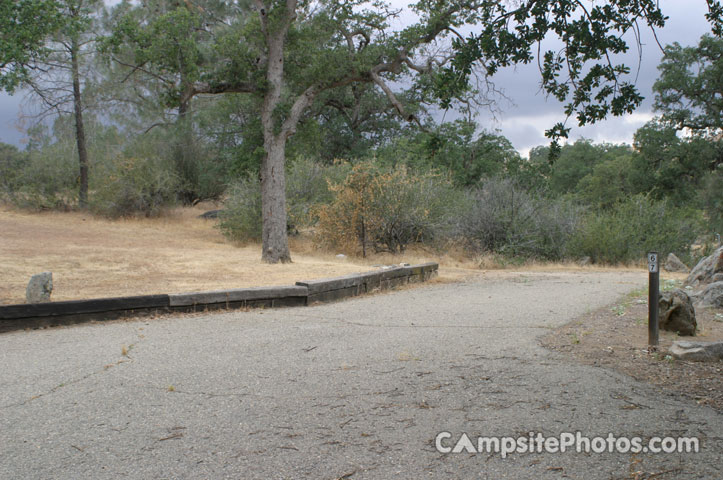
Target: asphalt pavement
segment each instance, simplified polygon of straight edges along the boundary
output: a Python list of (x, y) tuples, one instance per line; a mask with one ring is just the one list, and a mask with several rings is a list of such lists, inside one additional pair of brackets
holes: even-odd
[[(713, 410), (606, 369), (576, 364), (569, 358), (541, 347), (538, 339), (553, 328), (612, 303), (631, 290), (644, 287), (648, 273), (536, 273), (500, 273), (460, 283), (428, 285), (318, 306), (285, 309), (169, 316), (0, 334), (0, 479), (284, 479), (559, 478), (592, 479), (631, 478), (718, 479), (723, 462), (723, 417)], [(565, 453), (476, 452), (479, 437), (568, 438), (576, 432), (590, 440), (612, 434), (615, 438), (694, 437), (699, 443), (699, 453), (576, 452), (572, 446)]]

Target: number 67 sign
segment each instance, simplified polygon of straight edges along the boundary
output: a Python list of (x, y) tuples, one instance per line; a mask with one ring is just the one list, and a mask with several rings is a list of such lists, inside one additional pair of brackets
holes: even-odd
[(655, 351), (659, 342), (658, 321), (658, 308), (659, 286), (659, 256), (657, 252), (648, 252), (647, 256), (649, 275), (649, 294), (648, 303), (649, 307), (648, 324), (649, 352)]
[(658, 253), (656, 252), (651, 252), (647, 254), (648, 264), (648, 269), (650, 273), (658, 273), (659, 269), (659, 262)]

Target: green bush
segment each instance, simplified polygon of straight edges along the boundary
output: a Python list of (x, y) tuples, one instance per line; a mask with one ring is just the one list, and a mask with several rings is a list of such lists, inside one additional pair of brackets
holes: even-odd
[(307, 158), (298, 158), (287, 167), (286, 185), (287, 211), (289, 227), (294, 229), (313, 226), (318, 222), (317, 206), (330, 203), (333, 198), (333, 194), (329, 188), (330, 184), (338, 184), (346, 177), (351, 170), (351, 165), (346, 162), (338, 162), (331, 165), (325, 165)]
[[(79, 192), (79, 163), (74, 121), (71, 116), (62, 116), (55, 119), (51, 135), (48, 128), (42, 124), (35, 125), (28, 130), (29, 140), (27, 152), (19, 152), (13, 147), (0, 145), (0, 196), (20, 207), (38, 210), (49, 209), (57, 209), (66, 210), (76, 206)], [(89, 163), (91, 196), (94, 185), (94, 177), (104, 179), (104, 175), (94, 175), (94, 171), (97, 166), (111, 164), (118, 156), (124, 139), (115, 127), (105, 125), (88, 115), (85, 123)]]
[(219, 214), (219, 222), (218, 227), (224, 235), (230, 240), (243, 243), (251, 241), (260, 241), (262, 233), (261, 196), (259, 179), (247, 177), (232, 183), (227, 190), (227, 196), (223, 208)]
[(723, 163), (715, 171), (708, 173), (702, 182), (702, 187), (699, 193), (700, 202), (705, 210), (708, 221), (709, 228), (712, 233), (723, 235)]
[[(341, 181), (352, 168), (346, 163), (336, 163), (332, 165), (323, 165), (310, 159), (300, 158), (287, 165), (286, 180), (287, 214), (287, 224), (290, 231), (295, 232), (300, 228), (314, 226), (318, 220), (317, 211), (319, 205), (329, 203), (333, 197), (328, 185)], [(260, 183), (256, 177), (245, 177), (231, 184), (228, 188), (223, 210), (219, 215), (219, 228), (226, 237), (237, 242), (260, 241), (262, 228)]]
[(77, 201), (78, 177), (77, 161), (58, 144), (53, 144), (40, 151), (36, 150), (25, 155), (22, 161), (7, 166), (14, 171), (3, 183), (4, 195), (7, 200), (19, 207), (34, 210), (58, 209), (66, 210)]
[(95, 213), (112, 218), (139, 215), (150, 217), (160, 216), (164, 209), (175, 204), (178, 179), (167, 161), (156, 157), (119, 157), (114, 162), (97, 167), (93, 173), (94, 177), (90, 197), (90, 208)]
[(0, 199), (16, 190), (18, 185), (18, 177), (27, 161), (27, 153), (20, 152), (15, 146), (3, 143), (0, 143)]
[(177, 133), (170, 138), (175, 142), (176, 147), (169, 150), (165, 148), (166, 142), (161, 142), (158, 146), (159, 156), (168, 157), (169, 162), (173, 164), (173, 171), (178, 179), (177, 192), (178, 200), (185, 205), (192, 205), (204, 200), (219, 200), (226, 189), (226, 178), (228, 171), (228, 166), (223, 158), (212, 145), (198, 138), (180, 139)]
[(483, 181), (481, 185), (469, 192), (469, 206), (460, 223), (460, 233), (472, 251), (483, 252), (494, 252), (510, 257), (520, 257), (556, 260), (563, 258), (567, 255), (567, 244), (579, 224), (581, 210), (569, 201), (562, 199), (549, 199), (531, 194), (517, 184), (514, 180), (494, 178)]
[(657, 251), (663, 257), (672, 251), (684, 261), (690, 261), (690, 246), (700, 233), (702, 219), (700, 213), (694, 210), (673, 207), (666, 201), (656, 201), (644, 195), (639, 194), (617, 204), (612, 209), (590, 212), (571, 240), (570, 245), (571, 254), (578, 257), (589, 256), (596, 263), (615, 264), (642, 260), (648, 251)]

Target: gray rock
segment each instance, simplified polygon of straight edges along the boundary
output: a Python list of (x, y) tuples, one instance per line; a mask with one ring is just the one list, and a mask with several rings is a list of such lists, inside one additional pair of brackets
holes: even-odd
[(207, 211), (202, 214), (198, 216), (198, 218), (209, 219), (217, 219), (219, 214), (222, 211), (219, 209), (215, 209), (217, 210), (213, 210)]
[(44, 272), (32, 276), (27, 286), (26, 293), (26, 303), (32, 303), (49, 302), (53, 287), (52, 276), (52, 272)]
[(723, 342), (703, 342), (677, 341), (672, 344), (670, 352), (676, 359), (692, 361), (719, 361), (723, 359)]
[(659, 299), (659, 327), (663, 330), (678, 332), (679, 335), (695, 335), (697, 324), (695, 316), (695, 312), (690, 297), (681, 288), (676, 290), (662, 293)]
[(711, 255), (700, 260), (700, 261), (693, 269), (686, 280), (686, 284), (694, 286), (710, 283), (715, 275), (723, 272), (723, 246), (721, 246)]
[(666, 271), (670, 272), (674, 272), (687, 273), (691, 271), (675, 254), (670, 252), (663, 267)]
[(701, 306), (710, 307), (716, 307), (723, 308), (723, 281), (719, 281), (710, 284), (701, 292), (696, 296), (697, 304)]

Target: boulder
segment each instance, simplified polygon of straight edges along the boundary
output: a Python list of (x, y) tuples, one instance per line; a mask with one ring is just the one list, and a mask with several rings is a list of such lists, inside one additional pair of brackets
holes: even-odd
[(53, 287), (52, 276), (52, 272), (44, 272), (32, 276), (26, 288), (26, 303), (32, 303), (49, 302)]
[(662, 293), (659, 299), (659, 327), (663, 330), (672, 331), (676, 332), (680, 335), (695, 335), (697, 324), (695, 316), (695, 311), (690, 298), (681, 288), (676, 290)]
[(715, 275), (723, 272), (723, 246), (721, 246), (711, 255), (700, 260), (700, 261), (693, 269), (686, 280), (686, 284), (693, 286), (710, 283)]
[(674, 272), (687, 273), (691, 270), (672, 252), (668, 255), (663, 267), (667, 272)]
[(723, 359), (723, 342), (702, 342), (680, 341), (675, 341), (671, 347), (670, 352), (672, 356), (680, 360), (697, 361), (719, 361)]
[(710, 284), (701, 292), (696, 296), (697, 305), (707, 307), (714, 307), (723, 308), (723, 281), (719, 281)]

